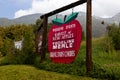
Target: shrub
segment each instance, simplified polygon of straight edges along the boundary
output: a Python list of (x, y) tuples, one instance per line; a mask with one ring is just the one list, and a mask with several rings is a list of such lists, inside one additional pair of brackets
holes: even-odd
[(114, 49), (114, 48), (111, 37), (107, 36), (103, 37), (103, 39), (101, 41), (99, 46), (103, 49), (101, 50), (109, 53), (115, 50)]
[(111, 26), (109, 26), (108, 32), (108, 36), (111, 37), (112, 42), (115, 49), (116, 50), (120, 50), (120, 26), (118, 26), (114, 24)]
[(19, 50), (15, 51), (17, 53), (10, 53), (5, 56), (0, 62), (0, 65), (4, 65), (15, 64), (33, 64), (34, 62), (35, 57), (36, 57), (35, 53), (31, 52), (32, 53), (26, 53), (28, 54), (21, 52), (23, 51), (17, 51)]
[(34, 62), (34, 60), (36, 56), (34, 52), (35, 52), (34, 49), (35, 51), (34, 46), (34, 41), (33, 40), (34, 36), (32, 27), (26, 27), (27, 32), (26, 30), (22, 36), (23, 36), (23, 42), (22, 46), (23, 46), (21, 51), (14, 48), (13, 42), (14, 41), (8, 38), (6, 38), (4, 42), (5, 42), (4, 46), (3, 47), (3, 52), (1, 52), (6, 54), (5, 58), (1, 61), (1, 64), (33, 64)]

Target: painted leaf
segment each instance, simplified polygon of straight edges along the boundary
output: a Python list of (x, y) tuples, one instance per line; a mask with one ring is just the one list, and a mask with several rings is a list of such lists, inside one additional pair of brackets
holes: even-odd
[(52, 20), (53, 24), (58, 25), (59, 26), (63, 24), (63, 23), (62, 19), (58, 18)]
[(65, 23), (67, 23), (73, 20), (77, 17), (78, 13), (79, 12), (76, 12), (71, 14), (66, 18)]

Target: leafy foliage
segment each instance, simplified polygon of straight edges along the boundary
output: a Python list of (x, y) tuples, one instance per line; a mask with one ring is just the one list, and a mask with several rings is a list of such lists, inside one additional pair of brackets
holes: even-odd
[(27, 30), (25, 34), (24, 32), (24, 36), (22, 37), (24, 37), (23, 42), (23, 51), (22, 55), (23, 53), (22, 57), (24, 57), (24, 64), (33, 64), (34, 63), (35, 53), (34, 54), (35, 50), (34, 52), (35, 48), (34, 50), (34, 44), (35, 44), (33, 40), (34, 38), (34, 36), (33, 29), (29, 28), (27, 29), (28, 31)]
[(110, 26), (108, 26), (107, 30), (108, 28), (108, 36), (111, 37), (112, 42), (115, 49), (116, 50), (120, 50), (120, 26), (118, 26), (114, 24)]
[[(32, 64), (34, 61), (35, 54), (34, 51), (35, 53), (34, 49), (35, 51), (34, 46), (34, 38), (33, 27), (32, 25), (28, 25), (22, 24), (24, 25), (12, 25), (10, 26), (11, 27), (1, 28), (1, 37), (2, 35), (1, 44), (0, 51), (2, 55), (2, 56), (6, 57), (1, 61), (1, 64), (4, 64), (2, 65), (7, 64)], [(22, 50), (16, 49), (14, 45), (15, 40), (16, 41), (20, 41), (21, 40), (23, 41), (22, 45), (23, 44)], [(4, 32), (2, 31), (3, 29), (4, 31)]]

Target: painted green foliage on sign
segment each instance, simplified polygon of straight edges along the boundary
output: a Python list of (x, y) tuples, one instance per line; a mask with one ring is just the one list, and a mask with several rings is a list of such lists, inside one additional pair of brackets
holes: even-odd
[(76, 13), (73, 13), (66, 17), (65, 22), (62, 21), (62, 19), (58, 18), (52, 20), (53, 24), (60, 26), (60, 25), (65, 24), (73, 20), (78, 16), (78, 12), (74, 12)]
[(60, 25), (64, 24), (63, 23), (62, 19), (58, 18), (52, 20), (53, 24)]

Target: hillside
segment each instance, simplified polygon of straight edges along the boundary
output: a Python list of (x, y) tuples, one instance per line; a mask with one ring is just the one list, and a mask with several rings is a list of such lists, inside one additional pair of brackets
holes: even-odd
[(15, 24), (13, 21), (6, 18), (0, 18), (0, 26), (6, 26), (10, 25)]
[(114, 17), (104, 19), (103, 17), (103, 20), (110, 23), (114, 23), (119, 24), (120, 22), (120, 13), (117, 14), (113, 16)]
[(70, 75), (57, 73), (53, 72), (45, 71), (36, 69), (35, 67), (23, 65), (10, 65), (6, 66), (0, 66), (0, 80), (98, 80), (96, 79), (86, 77), (82, 77)]
[[(92, 17), (92, 27), (93, 35), (94, 37), (98, 37), (104, 35), (106, 32), (106, 27), (108, 24), (117, 23), (117, 25), (120, 21), (120, 13), (119, 13), (114, 16), (110, 18), (102, 18), (95, 16)], [(8, 26), (12, 24), (24, 24), (22, 23), (27, 24), (35, 24), (36, 20), (39, 19), (42, 14), (33, 14), (25, 16), (24, 16), (14, 19), (11, 20), (6, 18), (0, 18), (0, 26)], [(86, 13), (82, 12), (79, 12), (79, 14), (77, 18), (80, 22), (82, 25), (84, 32), (86, 32)], [(50, 23), (53, 18), (56, 18), (56, 15), (52, 16), (48, 18), (48, 22)], [(58, 17), (63, 19), (64, 17), (64, 15), (58, 15)], [(103, 21), (106, 23), (104, 25), (100, 23)]]

